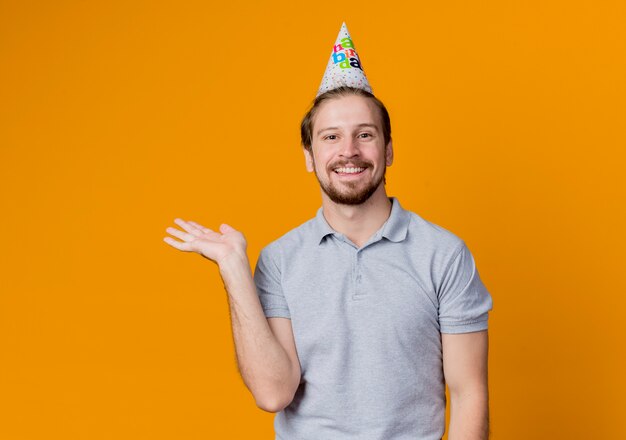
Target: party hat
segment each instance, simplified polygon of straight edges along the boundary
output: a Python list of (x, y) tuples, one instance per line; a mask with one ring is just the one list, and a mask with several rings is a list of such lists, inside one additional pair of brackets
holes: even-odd
[(371, 93), (372, 91), (364, 72), (358, 55), (344, 21), (341, 27), (331, 54), (325, 73), (318, 91), (317, 96), (323, 93), (341, 86), (349, 86), (363, 89)]

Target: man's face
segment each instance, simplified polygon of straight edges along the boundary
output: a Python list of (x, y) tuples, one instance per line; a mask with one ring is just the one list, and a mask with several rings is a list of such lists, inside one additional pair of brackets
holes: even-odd
[(385, 177), (386, 167), (392, 164), (393, 154), (391, 142), (385, 147), (380, 114), (375, 104), (365, 97), (350, 95), (324, 102), (319, 108), (313, 123), (312, 142), (312, 154), (305, 149), (304, 153), (308, 172), (314, 171), (324, 193), (334, 202), (339, 204), (356, 205), (364, 203), (379, 188)]

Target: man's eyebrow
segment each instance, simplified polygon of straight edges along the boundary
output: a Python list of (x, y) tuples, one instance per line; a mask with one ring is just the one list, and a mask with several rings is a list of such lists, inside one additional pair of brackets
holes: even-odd
[[(355, 126), (358, 128), (362, 128), (367, 127), (372, 128), (378, 131), (378, 127), (374, 124), (370, 123), (362, 123)], [(322, 129), (318, 130), (317, 135), (320, 135), (322, 132), (330, 130), (337, 130), (340, 128), (338, 127), (327, 127)]]
[(321, 134), (322, 132), (330, 130), (336, 130), (339, 128), (337, 127), (328, 127), (318, 130), (317, 135)]
[(372, 128), (378, 130), (378, 126), (377, 128), (376, 124), (370, 123), (362, 123), (357, 126), (359, 128), (367, 127)]

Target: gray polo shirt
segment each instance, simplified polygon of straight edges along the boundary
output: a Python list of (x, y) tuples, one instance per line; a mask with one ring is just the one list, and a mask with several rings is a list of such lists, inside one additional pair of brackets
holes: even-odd
[(315, 217), (270, 243), (262, 250), (255, 269), (254, 278), (265, 317), (290, 317), (303, 377), (291, 404), (275, 415), (274, 426), (277, 440), (440, 440), (444, 433), (446, 400), (442, 358), (441, 333), (464, 333), (487, 329), (488, 313), (492, 308), (492, 299), (479, 277), (472, 255), (463, 241), (450, 232), (401, 207), (397, 199), (391, 196), (392, 206), (390, 217), (360, 249), (344, 235), (332, 229), (326, 221), (321, 207)]

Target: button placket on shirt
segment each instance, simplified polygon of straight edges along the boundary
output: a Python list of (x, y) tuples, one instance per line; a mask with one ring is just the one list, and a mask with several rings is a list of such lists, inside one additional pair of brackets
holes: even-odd
[(352, 298), (354, 300), (358, 300), (368, 296), (362, 289), (362, 268), (363, 252), (369, 247), (381, 240), (382, 234), (379, 232), (367, 243), (363, 247), (359, 248), (353, 243), (343, 234), (338, 234), (339, 239), (351, 248), (352, 256), (351, 272)]
[(358, 294), (357, 277), (358, 275), (360, 279), (360, 275), (361, 274), (357, 275), (358, 271), (358, 260), (359, 250), (354, 243), (349, 240), (344, 234), (336, 233), (334, 237), (344, 244), (349, 250), (351, 260), (350, 287), (350, 295), (353, 300)]
[(361, 278), (360, 257), (361, 254), (359, 250), (356, 250), (353, 255), (353, 262), (352, 266), (353, 268), (352, 273), (353, 291), (354, 293), (353, 298), (362, 295), (361, 288), (361, 284), (360, 282)]

